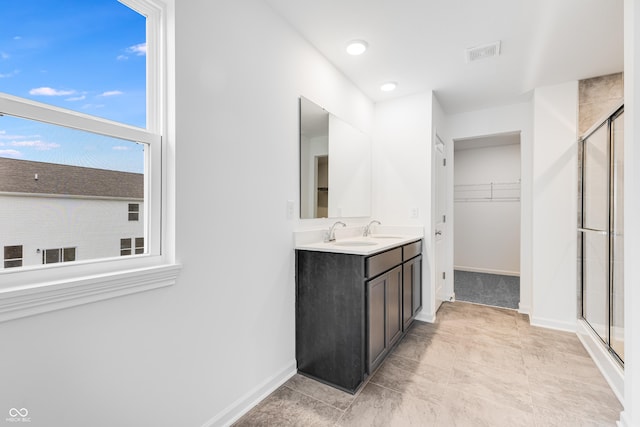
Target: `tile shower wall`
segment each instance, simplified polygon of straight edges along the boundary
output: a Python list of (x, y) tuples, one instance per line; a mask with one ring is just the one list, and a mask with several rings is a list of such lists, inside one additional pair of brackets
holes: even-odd
[(579, 135), (583, 135), (587, 131), (595, 124), (611, 112), (611, 109), (615, 107), (624, 98), (624, 82), (623, 73), (617, 73), (608, 75), (596, 77), (579, 81)]

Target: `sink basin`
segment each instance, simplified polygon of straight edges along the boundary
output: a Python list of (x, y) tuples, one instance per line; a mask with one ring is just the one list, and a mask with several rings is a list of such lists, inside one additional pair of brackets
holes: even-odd
[(402, 238), (402, 236), (392, 235), (371, 235), (370, 237), (373, 239), (398, 239)]
[(371, 241), (367, 241), (355, 240), (353, 241), (339, 241), (334, 243), (334, 245), (339, 246), (373, 246), (379, 244)]

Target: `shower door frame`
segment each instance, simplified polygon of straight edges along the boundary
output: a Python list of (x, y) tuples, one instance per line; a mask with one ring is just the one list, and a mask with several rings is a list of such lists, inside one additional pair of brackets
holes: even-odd
[[(579, 172), (578, 231), (578, 312), (580, 317), (600, 340), (607, 351), (620, 366), (624, 368), (624, 361), (611, 346), (611, 332), (613, 321), (613, 306), (614, 264), (615, 259), (614, 246), (615, 232), (614, 225), (616, 202), (615, 197), (617, 193), (614, 164), (615, 160), (615, 145), (613, 135), (614, 130), (612, 125), (615, 119), (624, 113), (624, 102), (612, 109), (612, 112), (603, 120), (599, 121), (578, 140)], [(600, 232), (596, 230), (584, 228), (584, 204), (585, 142), (602, 127), (607, 126), (608, 171), (607, 169), (608, 183), (607, 190), (608, 207), (607, 254), (608, 252), (606, 293), (607, 299), (607, 310), (606, 341), (598, 332), (584, 315), (584, 297), (585, 293), (584, 272), (585, 268), (584, 255), (585, 249), (583, 236), (585, 232)]]

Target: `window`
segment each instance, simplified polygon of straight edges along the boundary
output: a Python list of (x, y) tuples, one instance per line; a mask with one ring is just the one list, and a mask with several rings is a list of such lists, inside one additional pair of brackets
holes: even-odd
[(123, 238), (125, 239), (121, 239), (120, 248), (120, 255), (123, 256), (130, 255), (132, 254), (131, 247), (132, 243), (132, 239), (130, 238)]
[(135, 239), (135, 254), (143, 254), (144, 252), (144, 238), (142, 237), (140, 237)]
[[(173, 144), (175, 129), (174, 69), (167, 66), (167, 57), (174, 57), (174, 8), (163, 0), (69, 0), (62, 9), (57, 2), (46, 0), (34, 7), (33, 2), (18, 2), (0, 14), (0, 163), (0, 238), (10, 243), (10, 233), (27, 230), (31, 246), (5, 246), (5, 269), (0, 269), (0, 322), (6, 320), (174, 284), (179, 267), (174, 264), (173, 175), (174, 155), (165, 146)], [(128, 252), (141, 256), (123, 257), (114, 244), (122, 235), (141, 236), (129, 239)], [(77, 239), (76, 247), (56, 247), (56, 242)], [(131, 220), (123, 222), (123, 210)], [(101, 32), (98, 39), (92, 37), (95, 32)], [(65, 25), (67, 21), (83, 25)]]
[(17, 245), (13, 246), (4, 246), (4, 268), (8, 268), (21, 267), (23, 260), (23, 249), (22, 245)]
[(46, 249), (42, 251), (42, 264), (50, 264), (54, 263), (76, 261), (76, 248), (70, 247), (71, 248), (50, 249)]
[(138, 221), (139, 219), (139, 209), (140, 205), (136, 203), (137, 204), (130, 204), (132, 203), (128, 204), (128, 220), (131, 221)]
[[(144, 254), (144, 238), (142, 237), (133, 239), (131, 238), (124, 238), (120, 240), (120, 255), (123, 256), (132, 255), (132, 253), (139, 254)], [(132, 242), (135, 242), (135, 247), (132, 248)]]

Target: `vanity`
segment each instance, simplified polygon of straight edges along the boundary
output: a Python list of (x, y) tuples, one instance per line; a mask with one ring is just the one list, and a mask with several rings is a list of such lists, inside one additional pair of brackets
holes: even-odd
[(350, 393), (355, 393), (405, 333), (421, 307), (422, 295), (421, 255), (422, 249), (422, 236), (374, 236), (369, 237), (296, 245), (296, 356), (299, 373)]

